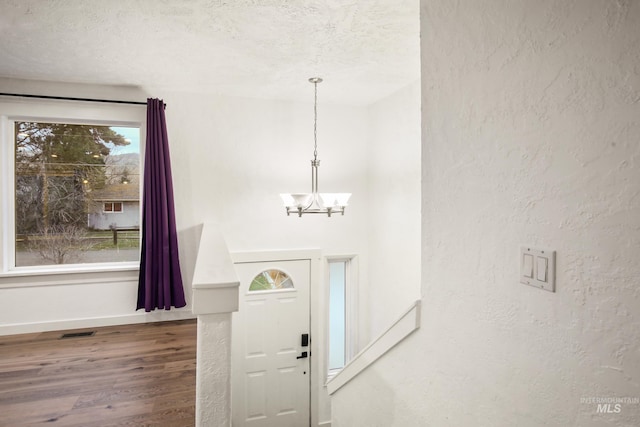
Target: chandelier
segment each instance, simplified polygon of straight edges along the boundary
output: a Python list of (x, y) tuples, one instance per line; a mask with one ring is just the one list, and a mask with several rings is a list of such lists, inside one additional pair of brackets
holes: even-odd
[(286, 193), (280, 194), (284, 204), (288, 216), (292, 213), (296, 213), (300, 217), (304, 214), (327, 214), (330, 218), (335, 212), (344, 215), (345, 208), (352, 193), (318, 193), (318, 169), (320, 162), (317, 158), (317, 85), (323, 81), (322, 78), (316, 77), (308, 79), (314, 85), (314, 145), (313, 160), (311, 160), (312, 174), (311, 178), (312, 182), (311, 193)]

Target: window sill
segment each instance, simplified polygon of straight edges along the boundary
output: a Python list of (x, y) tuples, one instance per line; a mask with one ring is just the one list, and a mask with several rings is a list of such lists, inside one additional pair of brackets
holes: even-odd
[(0, 288), (6, 288), (69, 284), (80, 284), (137, 280), (139, 266), (139, 262), (124, 262), (120, 263), (116, 263), (93, 265), (83, 265), (67, 266), (60, 268), (55, 266), (49, 267), (40, 267), (32, 268), (28, 267), (11, 270), (0, 273)]

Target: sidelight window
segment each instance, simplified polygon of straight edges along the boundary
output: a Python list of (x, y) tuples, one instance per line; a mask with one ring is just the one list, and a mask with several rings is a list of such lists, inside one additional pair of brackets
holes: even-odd
[(350, 258), (328, 259), (328, 272), (329, 306), (328, 315), (329, 319), (328, 332), (328, 372), (330, 376), (340, 371), (355, 353), (356, 341), (356, 283), (354, 271), (354, 259)]

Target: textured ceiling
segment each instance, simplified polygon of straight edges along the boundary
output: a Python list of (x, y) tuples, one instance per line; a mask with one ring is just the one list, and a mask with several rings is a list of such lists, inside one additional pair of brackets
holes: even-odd
[(152, 87), (157, 90), (215, 93), (236, 96), (283, 99), (309, 99), (310, 92), (306, 78), (318, 75), (326, 80), (318, 90), (324, 101), (360, 105), (369, 104), (419, 79), (419, 0), (72, 0), (0, 0), (0, 76), (27, 79)]

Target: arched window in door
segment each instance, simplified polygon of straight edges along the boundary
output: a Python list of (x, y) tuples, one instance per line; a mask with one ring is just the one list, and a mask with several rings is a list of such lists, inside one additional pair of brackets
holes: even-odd
[(294, 287), (292, 280), (285, 272), (277, 269), (270, 269), (262, 272), (255, 277), (250, 284), (249, 291), (279, 290), (282, 289), (293, 289)]

